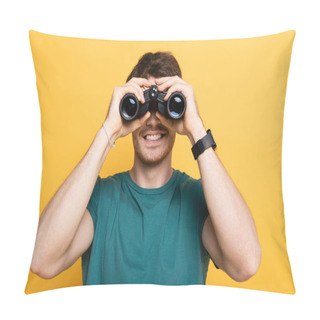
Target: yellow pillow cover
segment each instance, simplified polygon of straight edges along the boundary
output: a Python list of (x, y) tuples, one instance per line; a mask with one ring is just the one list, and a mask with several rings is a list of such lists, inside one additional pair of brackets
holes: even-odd
[[(250, 208), (255, 222), (262, 251), (261, 265), (255, 276), (244, 282), (236, 282), (221, 270), (217, 270), (210, 261), (206, 285), (226, 286), (293, 294), (295, 290), (286, 244), (281, 168), (283, 118), (288, 75), (295, 30), (265, 36), (249, 38), (213, 40), (173, 41), (122, 41), (79, 38), (50, 35), (30, 30), (29, 35), (35, 69), (41, 116), (43, 162), (40, 201), (40, 213), (63, 182), (85, 154), (106, 116), (114, 87), (123, 85), (127, 77), (140, 57), (146, 52), (169, 51), (175, 56), (182, 70), (182, 78), (193, 87), (201, 117), (206, 128), (210, 128), (217, 143), (217, 154)], [(53, 279), (45, 280), (30, 272), (25, 290), (27, 294), (51, 289), (82, 285), (80, 257), (74, 265)], [(117, 148), (110, 151), (99, 175), (104, 177), (130, 169), (133, 163), (133, 149), (131, 135), (116, 141)], [(195, 179), (200, 178), (197, 162), (193, 158), (189, 138), (177, 134), (173, 154), (173, 167), (187, 173)]]

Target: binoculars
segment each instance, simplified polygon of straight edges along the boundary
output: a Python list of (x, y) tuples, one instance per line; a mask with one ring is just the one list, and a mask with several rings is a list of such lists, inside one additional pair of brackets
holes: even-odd
[(142, 93), (144, 94), (145, 103), (141, 103), (134, 94), (130, 93), (127, 94), (121, 99), (119, 109), (120, 107), (120, 114), (123, 119), (131, 121), (144, 115), (148, 111), (154, 109), (158, 111), (163, 115), (169, 118), (175, 119), (179, 119), (183, 117), (186, 110), (186, 100), (183, 94), (177, 91), (172, 93), (166, 101), (164, 101), (167, 91), (158, 91), (157, 85), (153, 85)]

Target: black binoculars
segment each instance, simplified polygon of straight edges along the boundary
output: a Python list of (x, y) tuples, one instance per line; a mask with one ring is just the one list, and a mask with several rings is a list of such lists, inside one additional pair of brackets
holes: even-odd
[(150, 111), (154, 109), (158, 111), (163, 115), (169, 118), (175, 119), (179, 119), (183, 117), (186, 110), (186, 100), (183, 94), (177, 91), (172, 93), (166, 101), (164, 101), (167, 91), (158, 91), (157, 85), (152, 85), (151, 87), (143, 92), (145, 101), (145, 103), (141, 103), (134, 94), (130, 93), (126, 94), (120, 101), (120, 113), (121, 117), (125, 120), (133, 120), (142, 116), (148, 111)]

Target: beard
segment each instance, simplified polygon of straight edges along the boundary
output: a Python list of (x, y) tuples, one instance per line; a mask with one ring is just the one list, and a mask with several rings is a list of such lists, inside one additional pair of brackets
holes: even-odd
[(166, 135), (162, 138), (163, 140), (160, 145), (153, 147), (149, 147), (145, 145), (143, 136), (140, 135), (140, 133), (132, 133), (132, 137), (135, 153), (135, 157), (137, 157), (144, 165), (153, 167), (158, 165), (166, 158), (171, 155), (175, 140), (175, 133), (168, 131)]

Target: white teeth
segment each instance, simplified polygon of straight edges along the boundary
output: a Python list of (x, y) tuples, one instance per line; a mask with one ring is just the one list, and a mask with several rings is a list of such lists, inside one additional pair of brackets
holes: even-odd
[(161, 138), (161, 134), (157, 135), (147, 135), (145, 138), (145, 139), (150, 140), (157, 140)]

